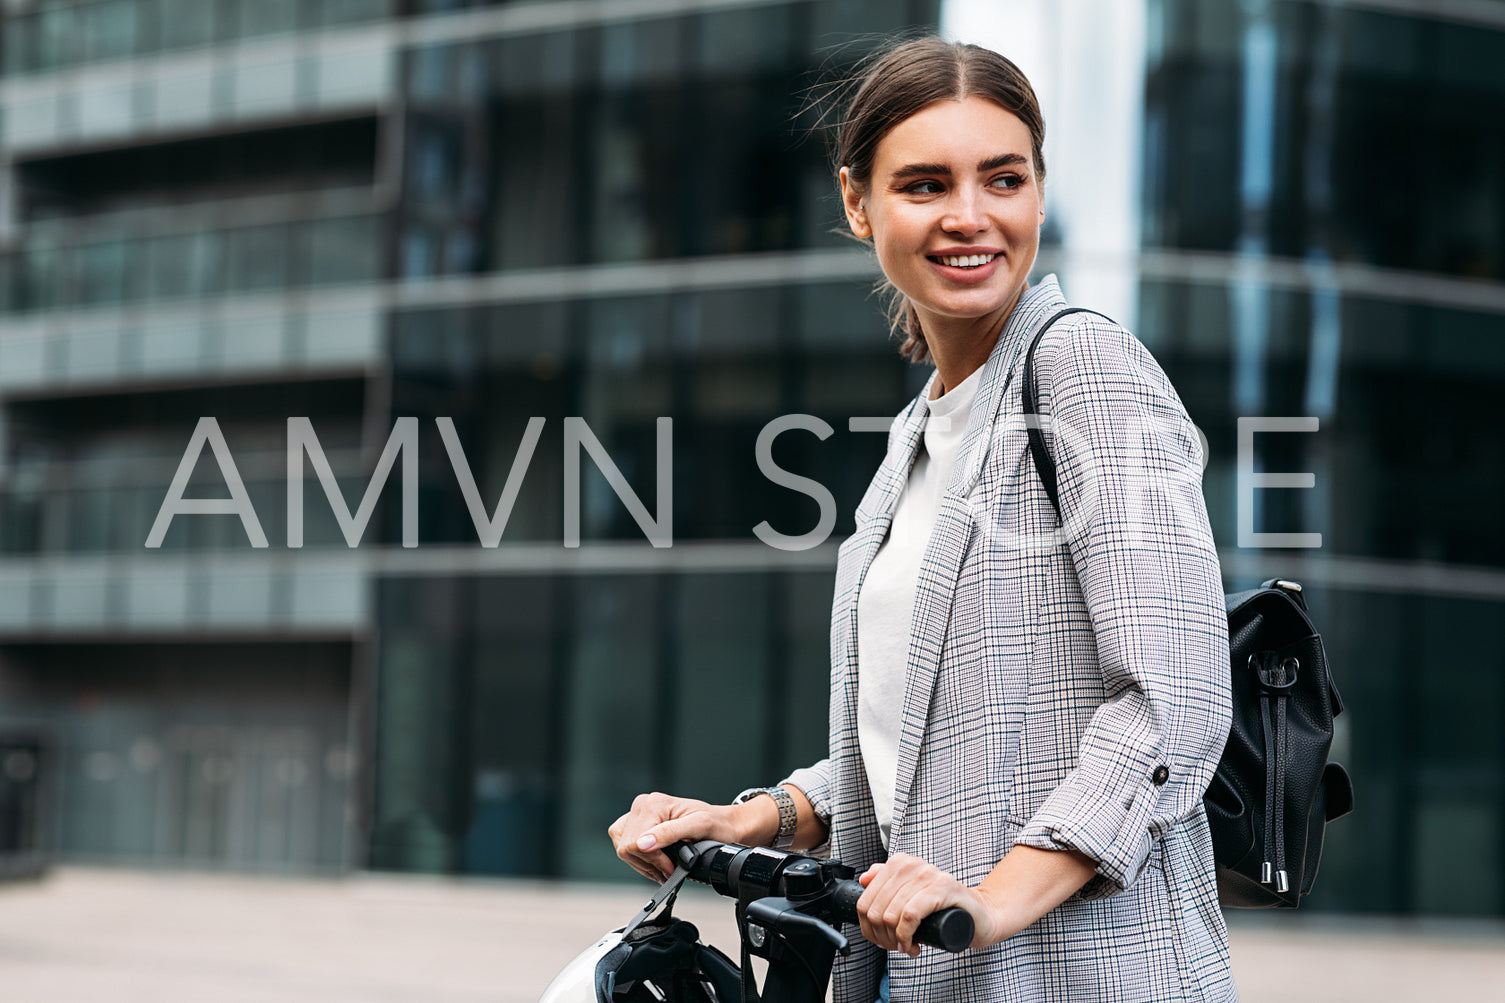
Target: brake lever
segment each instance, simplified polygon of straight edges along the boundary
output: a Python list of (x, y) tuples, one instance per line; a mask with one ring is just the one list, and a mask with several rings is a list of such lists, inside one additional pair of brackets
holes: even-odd
[(797, 905), (784, 897), (766, 897), (750, 902), (745, 910), (748, 921), (778, 932), (811, 932), (823, 937), (839, 954), (846, 955), (850, 950), (850, 942), (842, 933), (824, 921), (801, 911)]

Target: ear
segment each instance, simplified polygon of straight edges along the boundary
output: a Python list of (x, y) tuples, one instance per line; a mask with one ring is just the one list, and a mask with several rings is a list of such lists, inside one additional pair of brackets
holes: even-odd
[(858, 239), (866, 239), (872, 236), (872, 230), (864, 203), (864, 194), (852, 179), (849, 167), (843, 166), (838, 173), (844, 209), (851, 231)]

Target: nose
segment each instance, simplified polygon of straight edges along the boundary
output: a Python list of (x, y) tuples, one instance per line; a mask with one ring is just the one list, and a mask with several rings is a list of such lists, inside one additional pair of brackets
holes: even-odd
[(980, 202), (980, 193), (964, 185), (954, 188), (947, 201), (946, 210), (940, 221), (941, 226), (946, 232), (964, 236), (971, 236), (986, 229), (988, 225), (987, 217)]

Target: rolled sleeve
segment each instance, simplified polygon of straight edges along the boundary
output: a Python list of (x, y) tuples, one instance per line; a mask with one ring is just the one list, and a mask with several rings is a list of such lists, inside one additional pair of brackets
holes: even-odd
[(797, 769), (778, 783), (799, 788), (805, 795), (818, 819), (829, 828), (831, 822), (833, 785), (831, 761), (828, 757), (808, 767)]
[(1061, 508), (1067, 544), (1091, 621), (1105, 695), (1079, 739), (1076, 764), (1022, 828), (1014, 842), (1043, 849), (1076, 849), (1096, 862), (1097, 875), (1077, 894), (1085, 899), (1124, 891), (1146, 869), (1155, 841), (1197, 809), (1219, 761), (1231, 719), (1226, 615), (1219, 566), (1200, 488), (1202, 451), (1199, 436), (1169, 382), (1144, 347), (1116, 324), (1084, 319), (1043, 340), (1037, 358), (1043, 412), (1052, 416)]

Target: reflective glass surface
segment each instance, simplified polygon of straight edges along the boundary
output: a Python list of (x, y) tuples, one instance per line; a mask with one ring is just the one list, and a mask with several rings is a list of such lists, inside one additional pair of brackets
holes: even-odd
[(36, 5), (6, 18), (2, 74), (13, 75), (61, 70), (69, 67), (309, 29), (366, 23), (392, 16), (398, 8), (397, 0), (66, 0), (60, 3)]
[[(407, 121), (407, 204), (401, 230), (404, 275), (415, 276), (842, 246), (831, 230), (840, 221), (822, 140), (798, 114), (819, 47), (833, 43), (818, 25), (828, 4), (788, 4), (736, 11), (614, 23), (603, 27), (418, 47), (407, 54), (404, 78), (415, 111)], [(900, 26), (907, 15), (923, 21), (925, 4), (864, 11), (858, 23)], [(856, 44), (831, 54), (831, 77), (865, 50)]]
[[(884, 436), (848, 430), (849, 417), (896, 414), (925, 375), (898, 358), (865, 297), (866, 282), (801, 284), (785, 290), (760, 288), (403, 312), (394, 329), (393, 413), (420, 416), (426, 456), (421, 534), (424, 541), (474, 543), (477, 534), (432, 419), (452, 418), (488, 513), (496, 506), (531, 417), (545, 420), (503, 539), (562, 541), (564, 419), (580, 416), (650, 512), (656, 511), (657, 418), (672, 418), (674, 539), (754, 539), (752, 528), (764, 521), (790, 537), (812, 530), (821, 514), (811, 496), (779, 486), (759, 471), (756, 442), (766, 426), (782, 415), (810, 416), (834, 430), (828, 440), (796, 427), (774, 437), (771, 458), (777, 467), (820, 481), (835, 497), (838, 535), (849, 531), (852, 510), (883, 455)], [(644, 531), (589, 457), (581, 453), (582, 539), (643, 539)], [(864, 338), (843, 342), (820, 322), (846, 306), (856, 310), (844, 323), (863, 329)]]
[[(1307, 580), (1306, 595), (1348, 711), (1339, 721), (1332, 757), (1347, 764), (1356, 785), (1357, 814), (1329, 827), (1314, 907), (1347, 910), (1498, 915), (1505, 906), (1505, 870), (1497, 862), (1505, 841), (1502, 657), (1495, 640), (1505, 599), (1497, 570), (1505, 564), (1505, 459), (1496, 404), (1504, 377), (1505, 210), (1499, 165), (1505, 145), (1505, 31), (1452, 20), (1320, 3), (1223, 4), (1158, 0), (1149, 5), (1142, 234), (1147, 248), (1173, 248), (1186, 276), (1141, 279), (1138, 332), (1170, 376), (1211, 447), (1203, 487), (1231, 588), (1253, 585), (1268, 573)], [(1259, 532), (1321, 532), (1320, 550), (1262, 550), (1238, 545), (1237, 420), (1263, 416), (1314, 416), (1318, 432), (1257, 436), (1255, 470), (1315, 473), (1314, 488), (1254, 491), (1251, 514)]]
[(568, 575), (392, 578), (381, 583), (382, 648), (376, 725), (380, 739), (370, 863), (377, 868), (621, 879), (624, 873), (603, 832), (639, 792), (661, 788), (724, 803), (744, 777), (776, 777), (823, 754), (828, 683), (827, 625), (821, 612), (831, 604), (830, 573), (765, 572), (736, 574)]
[(345, 283), (369, 283), (381, 277), (380, 216), (305, 217), (267, 224), (204, 228), (168, 233), (118, 228), (123, 235), (109, 240), (88, 239), (97, 226), (60, 227), (49, 232), (37, 229), (21, 253), (0, 259), (0, 271), (10, 272), (7, 295), (0, 299), (0, 311), (27, 313), (53, 309), (273, 291)]
[(1153, 0), (1147, 87), (1146, 238), (1150, 245), (1228, 251), (1240, 248), (1452, 275), (1505, 279), (1505, 196), (1499, 183), (1505, 135), (1505, 32), (1445, 20), (1366, 10), (1361, 6), (1287, 2), (1248, 6), (1187, 0)]

